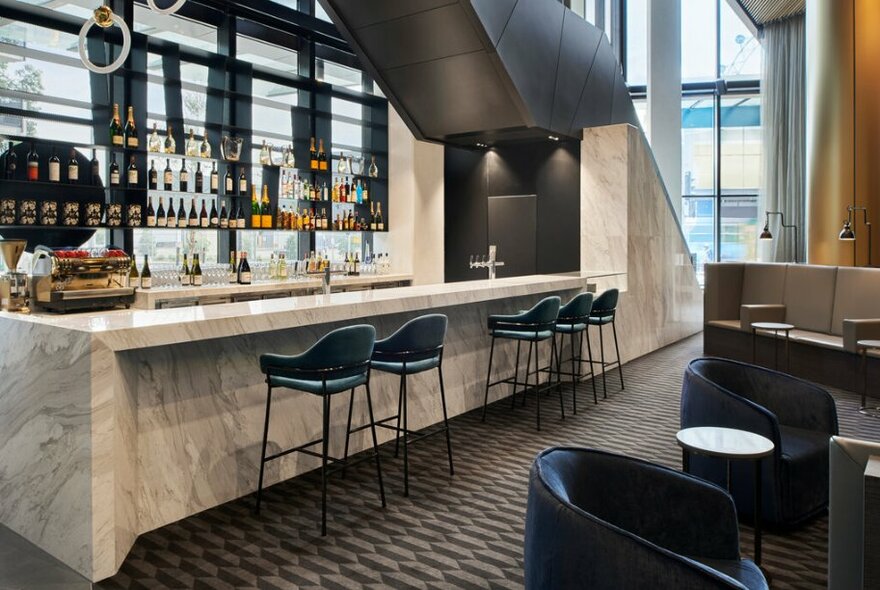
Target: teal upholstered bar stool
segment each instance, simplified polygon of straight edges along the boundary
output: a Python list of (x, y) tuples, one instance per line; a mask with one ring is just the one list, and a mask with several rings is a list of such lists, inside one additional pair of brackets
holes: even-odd
[[(386, 506), (369, 383), (370, 362), (375, 340), (375, 329), (368, 325), (356, 325), (335, 330), (327, 334), (306, 351), (294, 356), (263, 354), (260, 358), (261, 371), (265, 374), (268, 388), (259, 480), (256, 502), (256, 512), (260, 510), (265, 463), (297, 451), (321, 459), (322, 497), (322, 518), (321, 525), (322, 537), (326, 534), (327, 480), (329, 474), (328, 463), (339, 463), (344, 461), (328, 457), (331, 400), (332, 396), (349, 390), (353, 398), (356, 388), (364, 385), (373, 441), (373, 452), (361, 460), (375, 458), (382, 507)], [(287, 388), (321, 397), (323, 401), (323, 438), (267, 456), (267, 450), (271, 405), (274, 388)], [(318, 453), (308, 448), (322, 443), (322, 452)]]
[[(583, 340), (587, 331), (594, 300), (594, 294), (585, 292), (576, 296), (566, 304), (560, 308), (557, 320), (553, 330), (555, 334), (561, 336), (561, 341), (557, 348), (558, 352), (556, 370), (559, 375), (564, 375), (571, 378), (573, 398), (573, 413), (577, 413), (577, 400), (576, 384), (586, 377), (591, 377), (594, 403), (598, 403), (593, 369), (592, 356), (589, 339), (587, 341), (589, 355), (588, 359), (583, 359)], [(561, 360), (565, 350), (565, 336), (569, 336), (570, 372), (562, 371), (566, 361)], [(582, 372), (582, 366), (585, 362), (589, 367), (589, 372)]]
[[(550, 378), (543, 388), (539, 387), (540, 374), (538, 356), (540, 342), (551, 341), (551, 367), (554, 363), (556, 358), (556, 348), (553, 328), (556, 324), (561, 301), (558, 296), (551, 296), (544, 299), (527, 311), (509, 315), (489, 315), (488, 326), (492, 340), (482, 416), (482, 421), (485, 422), (490, 387), (502, 384), (510, 384), (514, 387), (510, 402), (513, 408), (518, 387), (522, 384), (524, 397), (530, 384), (529, 377), (533, 372), (535, 376), (534, 390), (537, 402), (536, 415), (537, 430), (541, 430), (540, 413), (540, 393), (553, 386)], [(515, 373), (513, 377), (491, 382), (491, 375), (495, 344), (497, 339), (517, 341), (517, 352), (515, 366)], [(524, 342), (528, 343), (528, 352), (525, 381), (518, 381), (520, 352), (520, 345)], [(558, 387), (562, 419), (565, 417), (562, 389)], [(534, 372), (530, 369), (533, 353), (534, 349)]]
[[(602, 367), (603, 397), (607, 398), (606, 368), (618, 366), (621, 389), (625, 389), (617, 334), (615, 325), (617, 308), (619, 299), (619, 289), (613, 288), (607, 290), (594, 300), (589, 319), (589, 326), (597, 326), (599, 330), (600, 342), (600, 361), (591, 361), (591, 364), (598, 364)], [(610, 324), (612, 328), (616, 355), (616, 360), (605, 362), (603, 327)]]
[[(409, 446), (427, 437), (441, 433), (445, 433), (450, 475), (454, 475), (451, 441), (442, 370), (443, 351), (448, 322), (447, 316), (440, 314), (429, 314), (414, 319), (406, 323), (390, 336), (376, 342), (372, 357), (371, 366), (374, 371), (381, 371), (399, 376), (398, 414), (379, 420), (376, 425), (395, 430), (395, 457), (398, 456), (401, 436), (403, 439), (404, 473), (404, 495), (409, 496)], [(439, 381), (440, 400), (443, 416), (443, 426), (428, 431), (416, 432), (409, 429), (408, 414), (408, 398), (410, 393), (407, 381), (408, 376), (436, 369)], [(349, 429), (351, 420), (352, 406), (349, 410)], [(388, 424), (396, 419), (396, 425)]]

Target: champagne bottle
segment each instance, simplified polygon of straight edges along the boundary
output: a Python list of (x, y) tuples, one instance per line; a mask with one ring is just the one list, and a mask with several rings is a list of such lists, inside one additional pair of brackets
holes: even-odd
[(370, 211), (370, 225), (369, 227), (370, 231), (376, 231), (376, 225), (377, 221), (376, 219), (375, 210), (372, 203), (371, 202)]
[(195, 192), (200, 194), (204, 192), (204, 176), (201, 170), (201, 162), (197, 162), (197, 169), (195, 175)]
[(183, 255), (183, 264), (180, 270), (180, 274), (179, 278), (181, 286), (189, 286), (192, 280), (192, 276), (189, 267), (186, 252)]
[(191, 201), (191, 205), (188, 220), (188, 227), (199, 227), (199, 221), (195, 206), (195, 201), (194, 197)]
[(139, 182), (139, 174), (138, 169), (136, 165), (136, 160), (133, 154), (130, 158), (130, 163), (127, 170), (127, 178), (128, 186), (134, 188), (138, 186)]
[(206, 207), (205, 201), (206, 200), (202, 199), (201, 206), (201, 210), (199, 216), (199, 226), (202, 228), (208, 228), (210, 224), (210, 219)]
[(273, 226), (272, 220), (273, 221), (268, 185), (264, 184), (262, 191), (262, 196), (260, 212), (261, 216), (261, 227), (265, 229), (271, 229)]
[(146, 212), (146, 227), (155, 227), (157, 222), (156, 214), (153, 208), (152, 201), (152, 197), (148, 197), (148, 200)]
[(210, 190), (211, 194), (218, 194), (219, 186), (219, 174), (218, 174), (216, 162), (213, 165), (212, 171), (210, 175)]
[(238, 275), (238, 284), (247, 285), (251, 284), (251, 271), (247, 259), (247, 252), (241, 252), (237, 275)]
[(216, 205), (216, 201), (212, 201), (212, 205), (209, 218), (209, 223), (210, 227), (215, 228), (220, 227), (220, 217), (217, 210)]
[(319, 170), (318, 155), (315, 145), (315, 138), (312, 136), (310, 144), (310, 170)]
[(134, 116), (134, 111), (132, 106), (128, 106), (127, 121), (124, 131), (126, 146), (129, 149), (137, 149), (139, 146), (139, 141)]
[(61, 165), (60, 158), (57, 156), (56, 149), (53, 147), (51, 156), (48, 163), (49, 182), (56, 183), (60, 183), (61, 171)]
[(381, 203), (377, 203), (377, 221), (376, 223), (377, 227), (377, 231), (385, 231), (385, 227), (384, 220), (382, 214)]
[(230, 216), (227, 211), (225, 203), (222, 203), (219, 218), (219, 227), (222, 229), (226, 229), (230, 227)]
[(246, 197), (248, 190), (248, 183), (243, 167), (239, 176), (238, 186), (239, 188), (238, 194)]
[(324, 149), (324, 144), (323, 139), (319, 139), (318, 162), (318, 166), (320, 171), (327, 171), (328, 167), (327, 156)]
[(177, 220), (177, 228), (184, 228), (188, 227), (188, 218), (186, 213), (185, 202), (181, 197), (180, 206), (178, 211)]
[(136, 257), (133, 253), (131, 257), (131, 262), (130, 271), (128, 277), (128, 287), (132, 288), (136, 288), (139, 286), (140, 276), (137, 267), (136, 261)]
[(113, 115), (110, 123), (109, 130), (111, 145), (115, 147), (124, 147), (124, 131), (120, 121), (119, 104), (113, 104)]
[(159, 204), (158, 208), (156, 212), (156, 227), (167, 227), (167, 214), (165, 210), (162, 197), (159, 197)]
[(203, 282), (202, 270), (200, 265), (199, 254), (195, 253), (193, 255), (194, 263), (193, 261), (192, 278), (192, 285), (196, 287), (202, 286)]
[(182, 160), (181, 169), (179, 175), (179, 192), (188, 192), (189, 175), (189, 171), (185, 159)]
[(97, 186), (101, 184), (100, 171), (100, 163), (97, 157), (96, 149), (92, 149), (92, 157), (90, 163), (90, 181), (93, 186)]
[(5, 168), (5, 178), (9, 180), (14, 180), (17, 172), (17, 164), (18, 158), (13, 146), (12, 140), (11, 142), (10, 140), (8, 149), (6, 153)]
[(151, 166), (149, 172), (149, 190), (158, 190), (158, 172), (155, 166), (155, 160), (151, 160)]
[(234, 181), (232, 173), (232, 166), (228, 164), (225, 179), (225, 186), (224, 190), (225, 194), (230, 196), (234, 195)]
[(261, 210), (256, 184), (252, 188), (251, 217), (251, 228), (261, 228), (262, 221), (261, 216)]
[(164, 144), (164, 152), (167, 154), (176, 154), (176, 142), (173, 135), (173, 127), (170, 125), (168, 125), (166, 138)]
[(39, 156), (35, 148), (34, 143), (31, 143), (31, 148), (27, 158), (27, 176), (29, 181), (39, 181)]
[(79, 181), (79, 164), (77, 160), (76, 150), (71, 148), (70, 155), (70, 159), (68, 163), (68, 171), (67, 169), (68, 182), (71, 184), (77, 184)]
[(109, 178), (110, 176), (110, 186), (115, 187), (119, 186), (121, 181), (120, 176), (120, 172), (118, 164), (116, 162), (116, 158), (115, 154), (111, 154), (111, 161), (109, 169), (110, 171)]
[(144, 260), (144, 264), (143, 269), (140, 274), (140, 285), (141, 289), (150, 289), (152, 286), (152, 281), (151, 272), (149, 266), (148, 255), (145, 255)]
[(170, 165), (170, 158), (166, 160), (166, 167), (164, 171), (163, 179), (165, 191), (173, 191), (173, 171)]

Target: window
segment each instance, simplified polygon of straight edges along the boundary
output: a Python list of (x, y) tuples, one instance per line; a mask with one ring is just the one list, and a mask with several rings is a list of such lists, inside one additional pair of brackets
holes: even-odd
[(725, 1), (720, 3), (720, 58), (719, 71), (722, 78), (729, 80), (740, 80), (759, 79), (761, 74), (762, 60), (763, 54), (760, 43), (751, 33), (745, 25)]
[(761, 183), (762, 147), (760, 98), (747, 96), (721, 98), (720, 156), (721, 214), (721, 227), (719, 260), (755, 260), (757, 255), (758, 207), (758, 194)]
[(175, 15), (161, 15), (154, 12), (145, 6), (134, 4), (134, 31), (146, 34), (154, 38), (167, 40), (182, 46), (213, 52), (217, 52), (217, 31), (215, 27), (201, 23)]
[(716, 79), (717, 62), (716, 49), (716, 26), (717, 0), (681, 0), (681, 38), (682, 82), (711, 81)]
[(298, 55), (296, 51), (250, 38), (239, 34), (238, 39), (237, 58), (263, 67), (294, 75), (298, 74), (299, 68)]
[(629, 85), (639, 86), (647, 84), (647, 0), (626, 0), (626, 78)]

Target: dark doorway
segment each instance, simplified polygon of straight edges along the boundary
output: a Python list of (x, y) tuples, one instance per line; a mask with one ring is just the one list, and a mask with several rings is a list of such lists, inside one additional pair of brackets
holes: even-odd
[(497, 246), (497, 260), (506, 263), (497, 270), (497, 277), (511, 277), (537, 274), (537, 195), (494, 196), (488, 198), (488, 244)]

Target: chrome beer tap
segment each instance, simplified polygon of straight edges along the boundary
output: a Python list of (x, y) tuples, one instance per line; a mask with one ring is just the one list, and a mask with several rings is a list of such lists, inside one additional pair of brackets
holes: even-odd
[(483, 255), (471, 256), (469, 264), (470, 269), (486, 268), (489, 272), (489, 279), (493, 281), (496, 277), (496, 268), (505, 265), (505, 263), (496, 260), (497, 249), (497, 245), (490, 245), (488, 256)]

